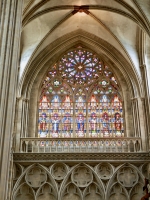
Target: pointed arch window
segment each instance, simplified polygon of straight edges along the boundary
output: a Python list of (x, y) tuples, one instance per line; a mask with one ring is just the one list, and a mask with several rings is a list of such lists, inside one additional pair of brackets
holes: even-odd
[(38, 131), (39, 137), (112, 137), (122, 137), (124, 136), (122, 99), (120, 93), (120, 88), (115, 76), (110, 68), (102, 61), (99, 58), (96, 54), (81, 47), (78, 47), (66, 53), (48, 72), (42, 84), (39, 105)]

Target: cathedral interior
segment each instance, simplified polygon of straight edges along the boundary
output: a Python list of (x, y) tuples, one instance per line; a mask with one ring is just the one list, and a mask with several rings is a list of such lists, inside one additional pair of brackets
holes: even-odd
[(1, 115), (0, 128), (0, 200), (89, 200), (93, 199), (98, 200), (140, 200), (145, 194), (143, 187), (145, 178), (150, 181), (150, 0), (12, 0), (0, 0), (0, 111)]

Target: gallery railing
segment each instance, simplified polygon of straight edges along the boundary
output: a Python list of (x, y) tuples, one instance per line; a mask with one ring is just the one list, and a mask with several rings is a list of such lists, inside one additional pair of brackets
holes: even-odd
[(142, 152), (142, 149), (141, 138), (136, 137), (132, 138), (127, 137), (122, 138), (116, 137), (118, 138), (21, 138), (20, 145), (20, 152), (23, 153), (52, 153), (71, 152), (69, 153), (78, 152), (95, 152), (99, 153), (110, 152), (120, 153), (129, 152)]

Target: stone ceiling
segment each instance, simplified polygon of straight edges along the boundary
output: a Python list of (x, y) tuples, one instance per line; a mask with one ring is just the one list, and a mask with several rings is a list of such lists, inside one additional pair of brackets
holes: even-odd
[[(150, 47), (149, 43), (150, 29), (150, 0), (24, 0), (23, 19), (22, 40), (20, 64), (20, 78), (21, 78), (27, 65), (29, 65), (29, 61), (33, 60), (47, 45), (55, 41), (56, 39), (73, 32), (77, 30), (83, 30), (90, 34), (93, 34), (97, 37), (105, 41), (114, 47), (127, 59), (131, 66), (136, 69), (136, 71), (140, 76), (140, 64), (144, 62), (150, 63)], [(143, 47), (139, 45), (140, 36), (145, 38), (140, 41), (144, 41), (144, 46), (147, 51), (147, 55), (146, 61), (138, 58), (142, 56), (142, 50), (138, 50)]]

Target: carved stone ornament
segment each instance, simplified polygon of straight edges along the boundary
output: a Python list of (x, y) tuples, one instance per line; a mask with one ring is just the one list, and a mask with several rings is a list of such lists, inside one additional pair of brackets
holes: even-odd
[(91, 170), (90, 170), (87, 168), (83, 166), (84, 167), (79, 167), (73, 171), (71, 178), (72, 178), (72, 182), (73, 182), (79, 187), (86, 187), (92, 182), (93, 178), (93, 176)]
[(59, 161), (52, 163), (51, 160), (49, 164), (45, 163), (36, 164), (32, 164), (27, 166), (26, 161), (24, 165), (17, 163), (21, 169), (21, 176), (14, 176), (14, 188), (12, 194), (12, 200), (78, 200), (137, 200), (144, 196), (143, 190), (144, 182), (144, 176), (143, 171), (148, 177), (149, 163), (142, 164), (141, 162), (135, 164), (127, 163), (123, 165), (122, 163), (111, 162), (111, 163), (104, 161), (99, 162), (87, 163), (63, 163)]
[(89, 200), (93, 200), (91, 199), (98, 200), (103, 200), (103, 195), (101, 191), (99, 189), (97, 185), (92, 183), (87, 189), (86, 192), (84, 199)]
[(120, 169), (117, 175), (118, 182), (125, 187), (132, 187), (138, 180), (138, 175), (136, 171), (132, 168), (128, 167), (122, 167), (124, 168)]
[(110, 198), (108, 199), (113, 200), (127, 200), (126, 194), (125, 194), (123, 189), (119, 184), (115, 184), (112, 189), (111, 193), (110, 194)]
[(142, 172), (146, 178), (150, 180), (150, 163), (147, 163), (143, 165), (142, 168)]
[(44, 183), (45, 181), (46, 183), (47, 177), (46, 172), (45, 172), (41, 169), (37, 167), (32, 168), (26, 175), (25, 178), (27, 183), (32, 187), (36, 188), (42, 186), (40, 185)]
[(131, 195), (131, 200), (136, 200), (140, 198), (138, 197), (141, 197), (145, 195), (145, 191), (143, 191), (143, 184), (139, 183), (138, 183), (132, 188)]
[(63, 200), (80, 200), (80, 196), (79, 198), (80, 194), (79, 196), (78, 191), (75, 185), (71, 184), (69, 184), (66, 188), (63, 198)]
[(26, 199), (30, 200), (34, 200), (34, 195), (32, 190), (27, 184), (23, 184), (19, 189), (17, 194), (15, 198), (15, 200), (28, 200)]
[(97, 170), (97, 174), (98, 174), (100, 178), (105, 180), (110, 178), (111, 177), (113, 173), (113, 169), (111, 165), (107, 163), (102, 163), (98, 165)]
[(52, 168), (52, 174), (54, 178), (54, 179), (58, 180), (62, 180), (65, 176), (67, 174), (67, 170), (65, 165), (63, 164), (61, 164), (57, 163), (59, 164), (54, 164)]
[(88, 160), (97, 161), (106, 160), (104, 161), (108, 162), (108, 160), (117, 160), (117, 161), (122, 159), (123, 160), (129, 162), (135, 160), (133, 161), (137, 161), (146, 162), (144, 161), (150, 162), (150, 153), (110, 153), (76, 153), (72, 154), (68, 153), (40, 153), (30, 154), (30, 155), (27, 153), (14, 153), (13, 156), (15, 162), (20, 161), (29, 161), (33, 163), (43, 161), (49, 161), (49, 160), (57, 162), (58, 160), (65, 161), (84, 161)]
[(39, 200), (55, 200), (56, 199), (53, 193), (53, 191), (52, 187), (48, 184), (46, 184), (48, 183), (44, 184), (40, 190), (40, 191), (37, 192), (39, 193), (36, 199)]

